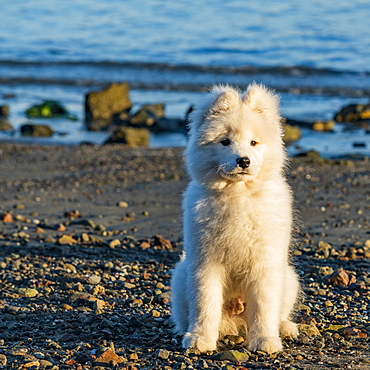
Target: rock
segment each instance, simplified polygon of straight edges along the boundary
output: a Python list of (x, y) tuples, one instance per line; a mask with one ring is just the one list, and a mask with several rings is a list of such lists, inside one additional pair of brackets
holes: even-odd
[(51, 236), (47, 236), (44, 240), (45, 243), (49, 243), (53, 244), (51, 243), (56, 243), (56, 239)]
[(0, 366), (6, 366), (7, 364), (7, 358), (4, 354), (0, 354)]
[(64, 266), (65, 271), (70, 272), (75, 274), (76, 272), (77, 274), (77, 270), (75, 266), (70, 263), (66, 263)]
[(186, 121), (182, 120), (183, 119), (169, 118), (163, 117), (157, 121), (155, 127), (156, 131), (165, 132), (186, 132)]
[(104, 364), (109, 364), (113, 361), (115, 361), (117, 363), (121, 363), (124, 361), (123, 358), (118, 355), (113, 351), (111, 349), (107, 349), (107, 350), (98, 356), (95, 361), (95, 365), (100, 366), (104, 366)]
[(134, 126), (149, 127), (154, 125), (159, 119), (163, 118), (165, 113), (164, 110), (164, 103), (159, 103), (157, 104), (146, 104), (141, 107), (129, 120), (129, 124)]
[(311, 150), (306, 152), (298, 154), (297, 157), (302, 157), (307, 158), (312, 161), (317, 161), (321, 159), (321, 157), (320, 153), (314, 150)]
[(152, 310), (151, 312), (151, 316), (154, 317), (160, 317), (161, 315), (161, 313), (160, 312), (156, 310)]
[(211, 356), (211, 359), (219, 361), (229, 361), (239, 363), (245, 362), (249, 360), (249, 354), (246, 352), (240, 352), (236, 350), (229, 350), (227, 351), (221, 352)]
[(336, 271), (330, 275), (329, 275), (327, 279), (329, 284), (335, 285), (348, 286), (356, 282), (356, 277), (351, 272), (347, 271), (342, 268), (341, 268)]
[(123, 208), (127, 208), (129, 206), (128, 202), (124, 201), (119, 201), (117, 204), (117, 206)]
[(93, 275), (91, 276), (87, 279), (87, 283), (89, 284), (96, 285), (100, 283), (101, 279), (101, 277), (97, 275)]
[(137, 286), (136, 285), (128, 282), (125, 282), (124, 285), (125, 288), (128, 289), (133, 289)]
[(40, 104), (32, 106), (26, 110), (26, 114), (28, 118), (55, 118), (62, 117), (67, 118), (72, 120), (76, 120), (77, 118), (71, 115), (68, 111), (60, 102), (52, 100), (46, 100)]
[(68, 235), (64, 235), (58, 239), (58, 243), (62, 245), (72, 245), (78, 242), (75, 239)]
[(42, 359), (40, 361), (39, 359), (40, 367), (43, 368), (48, 368), (53, 366), (54, 364), (52, 362)]
[(153, 238), (153, 243), (155, 247), (162, 249), (172, 249), (173, 247), (171, 241), (162, 237), (161, 235), (158, 235)]
[(351, 104), (342, 108), (339, 112), (335, 114), (334, 118), (336, 122), (356, 122), (358, 121), (370, 119), (370, 104)]
[(86, 226), (90, 228), (94, 229), (98, 226), (96, 224), (93, 220), (87, 219), (78, 219), (73, 221), (72, 220), (71, 224), (76, 225)]
[(98, 299), (95, 302), (94, 300), (93, 309), (96, 310), (102, 310), (105, 306), (105, 301)]
[(327, 266), (323, 266), (319, 268), (319, 274), (322, 275), (326, 276), (330, 275), (335, 271), (331, 268), (333, 267)]
[(63, 304), (61, 307), (61, 309), (65, 310), (66, 311), (73, 310), (73, 307), (67, 304)]
[(230, 341), (231, 341), (236, 344), (240, 344), (244, 342), (244, 338), (240, 336), (236, 335), (226, 335), (225, 338), (229, 340)]
[(36, 360), (37, 361), (30, 361), (23, 364), (21, 368), (36, 368), (40, 367), (40, 362)]
[(82, 353), (78, 353), (75, 360), (76, 360), (77, 363), (84, 364), (90, 361), (93, 361), (93, 359), (92, 355), (86, 352), (80, 352)]
[(7, 119), (0, 118), (0, 131), (12, 131), (14, 129), (12, 125), (11, 125)]
[(145, 128), (123, 127), (118, 127), (112, 134), (104, 144), (111, 144), (116, 143), (125, 144), (132, 147), (148, 147), (150, 134), (149, 130)]
[(109, 247), (113, 249), (120, 246), (121, 244), (120, 240), (119, 239), (115, 239), (111, 241), (110, 240)]
[(331, 120), (327, 120), (329, 121), (317, 121), (313, 123), (312, 128), (313, 130), (323, 132), (329, 131), (333, 131), (333, 130), (335, 126), (335, 121)]
[(95, 285), (93, 288), (92, 293), (94, 296), (98, 295), (105, 294), (105, 288), (103, 286), (99, 285)]
[(3, 215), (2, 216), (2, 221), (5, 223), (9, 223), (13, 222), (13, 218), (11, 213), (7, 213)]
[(69, 297), (69, 302), (73, 303), (76, 302), (78, 303), (79, 301), (84, 300), (88, 300), (93, 297), (92, 295), (86, 292), (73, 292)]
[(9, 116), (9, 110), (10, 110), (8, 105), (1, 105), (0, 108), (0, 116), (1, 118), (5, 118)]
[(5, 321), (15, 321), (16, 317), (12, 314), (8, 313), (4, 313), (1, 317), (2, 320)]
[(25, 124), (21, 126), (21, 133), (23, 136), (42, 137), (50, 137), (54, 135), (54, 130), (48, 126), (47, 125), (35, 124)]
[(39, 294), (38, 290), (31, 288), (20, 288), (18, 289), (18, 293), (20, 296), (27, 297), (35, 297)]
[(301, 131), (299, 127), (297, 126), (293, 126), (288, 124), (284, 124), (283, 127), (284, 134), (283, 137), (283, 141), (287, 144), (299, 140), (301, 137)]
[(89, 92), (85, 97), (85, 124), (90, 131), (98, 131), (108, 127), (112, 123), (113, 115), (122, 113), (122, 112), (131, 110), (132, 105), (129, 96), (129, 87), (127, 83), (113, 83), (104, 89), (97, 91)]
[(74, 220), (80, 217), (81, 217), (80, 213), (78, 209), (74, 209), (76, 210), (68, 211), (64, 212), (64, 217), (69, 218), (69, 219)]
[(103, 319), (100, 325), (100, 326), (102, 329), (106, 328), (110, 329), (114, 329), (115, 326), (113, 322), (107, 319)]
[(169, 358), (170, 354), (171, 353), (167, 350), (163, 349), (158, 349), (155, 353), (155, 354), (157, 358), (163, 359), (165, 360)]
[(311, 322), (310, 324), (298, 324), (299, 332), (308, 336), (321, 336), (321, 334), (319, 330), (316, 326), (315, 323)]

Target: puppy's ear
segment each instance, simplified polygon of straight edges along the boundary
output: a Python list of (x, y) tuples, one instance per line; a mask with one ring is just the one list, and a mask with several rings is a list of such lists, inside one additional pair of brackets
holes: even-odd
[(212, 115), (213, 116), (225, 112), (234, 107), (240, 102), (240, 98), (239, 93), (235, 90), (231, 88), (227, 87), (219, 87), (217, 86), (212, 89), (212, 93), (215, 97), (213, 101), (206, 114), (206, 116)]
[(268, 89), (263, 85), (260, 85), (253, 83), (248, 88), (246, 93), (244, 97), (244, 101), (252, 110), (267, 116), (274, 116), (279, 115), (279, 97)]

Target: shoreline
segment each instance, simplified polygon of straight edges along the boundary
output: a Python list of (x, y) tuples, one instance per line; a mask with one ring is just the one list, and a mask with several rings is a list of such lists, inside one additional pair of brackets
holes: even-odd
[[(113, 364), (125, 369), (202, 368), (240, 368), (236, 360), (221, 359), (213, 354), (200, 355), (191, 351), (184, 352), (171, 332), (169, 297), (170, 270), (178, 259), (181, 248), (181, 195), (188, 181), (183, 165), (182, 148), (148, 149), (127, 148), (121, 145), (103, 146), (51, 146), (1, 143), (0, 214), (12, 222), (0, 221), (0, 264), (2, 291), (0, 301), (0, 326), (4, 332), (0, 345), (0, 363), (6, 362), (8, 366), (41, 366), (52, 369), (95, 366), (103, 368)], [(269, 368), (312, 369), (335, 368), (370, 369), (369, 333), (370, 329), (368, 317), (370, 274), (368, 270), (370, 253), (370, 227), (369, 158), (354, 160), (312, 160), (305, 158), (293, 158), (287, 173), (288, 182), (292, 186), (298, 218), (295, 245), (292, 256), (303, 284), (305, 297), (298, 307), (296, 320), (301, 324), (301, 333), (297, 341), (285, 341), (283, 353), (267, 356), (262, 353), (250, 354), (230, 339), (222, 344), (219, 353), (236, 350), (246, 356), (240, 363), (247, 368)], [(328, 283), (328, 277), (341, 268), (355, 276), (355, 285), (342, 286)]]

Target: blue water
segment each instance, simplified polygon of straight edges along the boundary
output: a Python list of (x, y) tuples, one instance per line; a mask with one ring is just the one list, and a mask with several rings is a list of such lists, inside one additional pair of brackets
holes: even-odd
[[(165, 102), (168, 116), (183, 117), (188, 107), (198, 99), (204, 90), (214, 83), (227, 83), (244, 87), (252, 81), (263, 82), (282, 94), (282, 113), (290, 118), (307, 120), (328, 119), (342, 106), (349, 103), (366, 103), (370, 94), (370, 29), (368, 0), (313, 0), (302, 2), (294, 0), (228, 0), (178, 1), (138, 0), (58, 0), (13, 0), (2, 3), (0, 19), (0, 104), (9, 104), (11, 108), (11, 121), (16, 128), (25, 121), (24, 109), (31, 104), (38, 103), (45, 98), (59, 99), (81, 119), (78, 123), (73, 124), (62, 121), (52, 123), (58, 130), (67, 134), (54, 137), (51, 142), (76, 143), (84, 140), (98, 142), (102, 140), (102, 136), (84, 132), (83, 123), (83, 94), (112, 81), (128, 81), (131, 86), (131, 99), (136, 106), (149, 102)], [(344, 147), (339, 140), (341, 133), (339, 128), (335, 134), (320, 135), (331, 145), (319, 149), (330, 155), (342, 151), (370, 154), (370, 136), (363, 131), (352, 132), (350, 142), (361, 140), (367, 142), (365, 148)], [(168, 136), (164, 139), (152, 137), (152, 146), (182, 145), (183, 141)], [(305, 150), (321, 140), (308, 131), (301, 143)], [(13, 99), (3, 99), (1, 95), (10, 93), (17, 94)], [(20, 139), (16, 133), (12, 138)]]

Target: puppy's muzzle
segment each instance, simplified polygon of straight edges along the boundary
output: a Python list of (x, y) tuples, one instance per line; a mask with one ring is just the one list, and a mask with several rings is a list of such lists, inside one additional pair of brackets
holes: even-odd
[(238, 167), (242, 168), (243, 170), (249, 167), (250, 163), (250, 159), (247, 157), (240, 157), (236, 159), (236, 164), (237, 162)]

